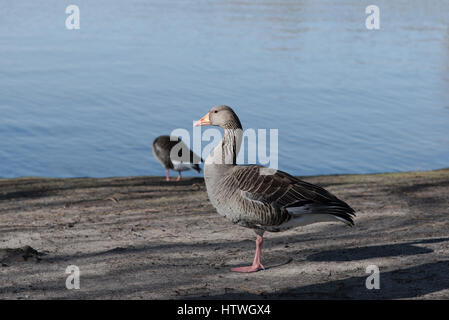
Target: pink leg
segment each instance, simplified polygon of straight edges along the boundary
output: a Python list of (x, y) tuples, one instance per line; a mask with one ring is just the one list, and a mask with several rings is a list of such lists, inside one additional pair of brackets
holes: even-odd
[(254, 272), (265, 269), (263, 265), (261, 263), (261, 250), (263, 241), (263, 237), (259, 235), (257, 235), (256, 242), (256, 250), (254, 258), (253, 263), (251, 266), (243, 267), (232, 268), (231, 271), (236, 272), (243, 272), (245, 273)]
[(182, 177), (181, 174), (180, 170), (178, 173), (178, 176), (176, 181), (180, 181)]
[(166, 181), (170, 181), (169, 172), (168, 168), (167, 170), (166, 168)]

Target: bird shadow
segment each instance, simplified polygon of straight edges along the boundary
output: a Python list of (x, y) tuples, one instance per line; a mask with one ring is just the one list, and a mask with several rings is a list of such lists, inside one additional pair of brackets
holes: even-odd
[(339, 262), (347, 261), (364, 260), (376, 258), (403, 256), (408, 256), (431, 253), (433, 249), (416, 246), (418, 244), (440, 243), (439, 242), (449, 241), (449, 238), (438, 238), (434, 239), (419, 240), (403, 243), (380, 245), (362, 247), (338, 249), (334, 250), (325, 251), (309, 255), (306, 259), (309, 261), (324, 262), (336, 261)]
[(419, 297), (428, 294), (448, 289), (449, 287), (449, 260), (418, 265), (408, 268), (398, 269), (386, 272), (379, 271), (379, 285), (378, 289), (373, 288), (369, 290), (366, 284), (368, 280), (369, 274), (337, 280), (285, 289), (274, 292), (264, 292), (257, 294), (247, 292), (237, 291), (218, 295), (189, 297), (189, 299), (209, 299), (213, 300), (238, 299), (336, 299), (403, 299)]
[[(274, 292), (263, 292), (259, 295), (246, 292), (231, 292), (219, 295), (194, 297), (198, 299), (318, 299), (396, 299), (417, 297), (449, 288), (449, 260), (432, 262), (405, 268), (401, 268), (385, 272), (380, 269), (380, 289), (368, 289), (366, 285), (367, 277), (371, 274), (363, 274), (348, 278), (286, 289)], [(403, 243), (371, 246), (347, 249), (331, 250), (309, 255), (307, 261), (331, 262), (333, 261), (340, 262), (353, 261), (386, 257), (419, 255), (433, 252), (432, 249), (419, 247), (418, 244), (429, 244), (449, 241), (449, 238), (434, 238), (407, 242)]]

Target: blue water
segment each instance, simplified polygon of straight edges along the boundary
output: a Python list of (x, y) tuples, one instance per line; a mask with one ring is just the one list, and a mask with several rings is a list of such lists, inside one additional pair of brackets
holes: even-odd
[[(0, 1), (0, 177), (39, 176), (53, 177), (155, 175), (163, 175), (163, 170), (152, 156), (151, 143), (156, 136), (169, 133), (176, 128), (185, 128), (192, 133), (192, 121), (201, 118), (213, 105), (228, 104), (237, 111), (245, 128), (279, 128), (279, 168), (298, 175), (421, 170), (449, 167), (449, 1), (374, 1), (258, 0), (179, 1), (157, 0), (140, 1), (96, 0), (22, 0), (18, 1)], [(380, 6), (380, 30), (370, 31), (365, 28), (365, 7), (371, 4)], [(80, 7), (80, 30), (67, 30), (65, 8), (72, 3)]]

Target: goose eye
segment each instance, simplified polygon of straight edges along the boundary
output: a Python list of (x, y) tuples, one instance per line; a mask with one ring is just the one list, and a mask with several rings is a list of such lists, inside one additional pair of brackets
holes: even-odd
[(214, 113), (217, 113), (219, 111), (215, 110)]

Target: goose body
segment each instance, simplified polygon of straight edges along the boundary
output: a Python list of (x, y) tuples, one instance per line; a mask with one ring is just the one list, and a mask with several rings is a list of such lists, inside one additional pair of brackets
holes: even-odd
[(220, 215), (241, 226), (253, 229), (257, 233), (256, 246), (256, 254), (252, 265), (248, 267), (233, 268), (233, 271), (244, 272), (251, 272), (263, 269), (260, 259), (263, 233), (267, 231), (272, 232), (278, 232), (318, 222), (339, 221), (351, 226), (353, 225), (354, 210), (347, 204), (321, 187), (308, 183), (281, 171), (274, 170), (258, 165), (236, 165), (236, 159), (242, 139), (242, 128), (239, 119), (232, 109), (226, 106), (219, 106), (211, 109), (208, 114), (196, 123), (196, 125), (218, 125), (224, 129), (224, 138), (208, 157), (205, 162), (204, 169), (205, 182), (209, 199)]
[(164, 135), (158, 137), (153, 141), (152, 150), (155, 157), (166, 170), (166, 180), (169, 181), (169, 170), (173, 170), (178, 172), (178, 182), (181, 178), (181, 172), (184, 171), (193, 169), (199, 173), (201, 169), (198, 163), (203, 160), (190, 150), (178, 137)]
[[(209, 175), (211, 167), (205, 164), (205, 179), (209, 198), (219, 214), (239, 225), (262, 231), (278, 232), (317, 222), (340, 221), (353, 226), (353, 221), (351, 215), (354, 211), (345, 203), (322, 188), (300, 180), (282, 171), (277, 171), (271, 175), (260, 174), (264, 167), (256, 165), (240, 166), (235, 166), (226, 171), (222, 176)], [(216, 183), (212, 182), (216, 179)]]

